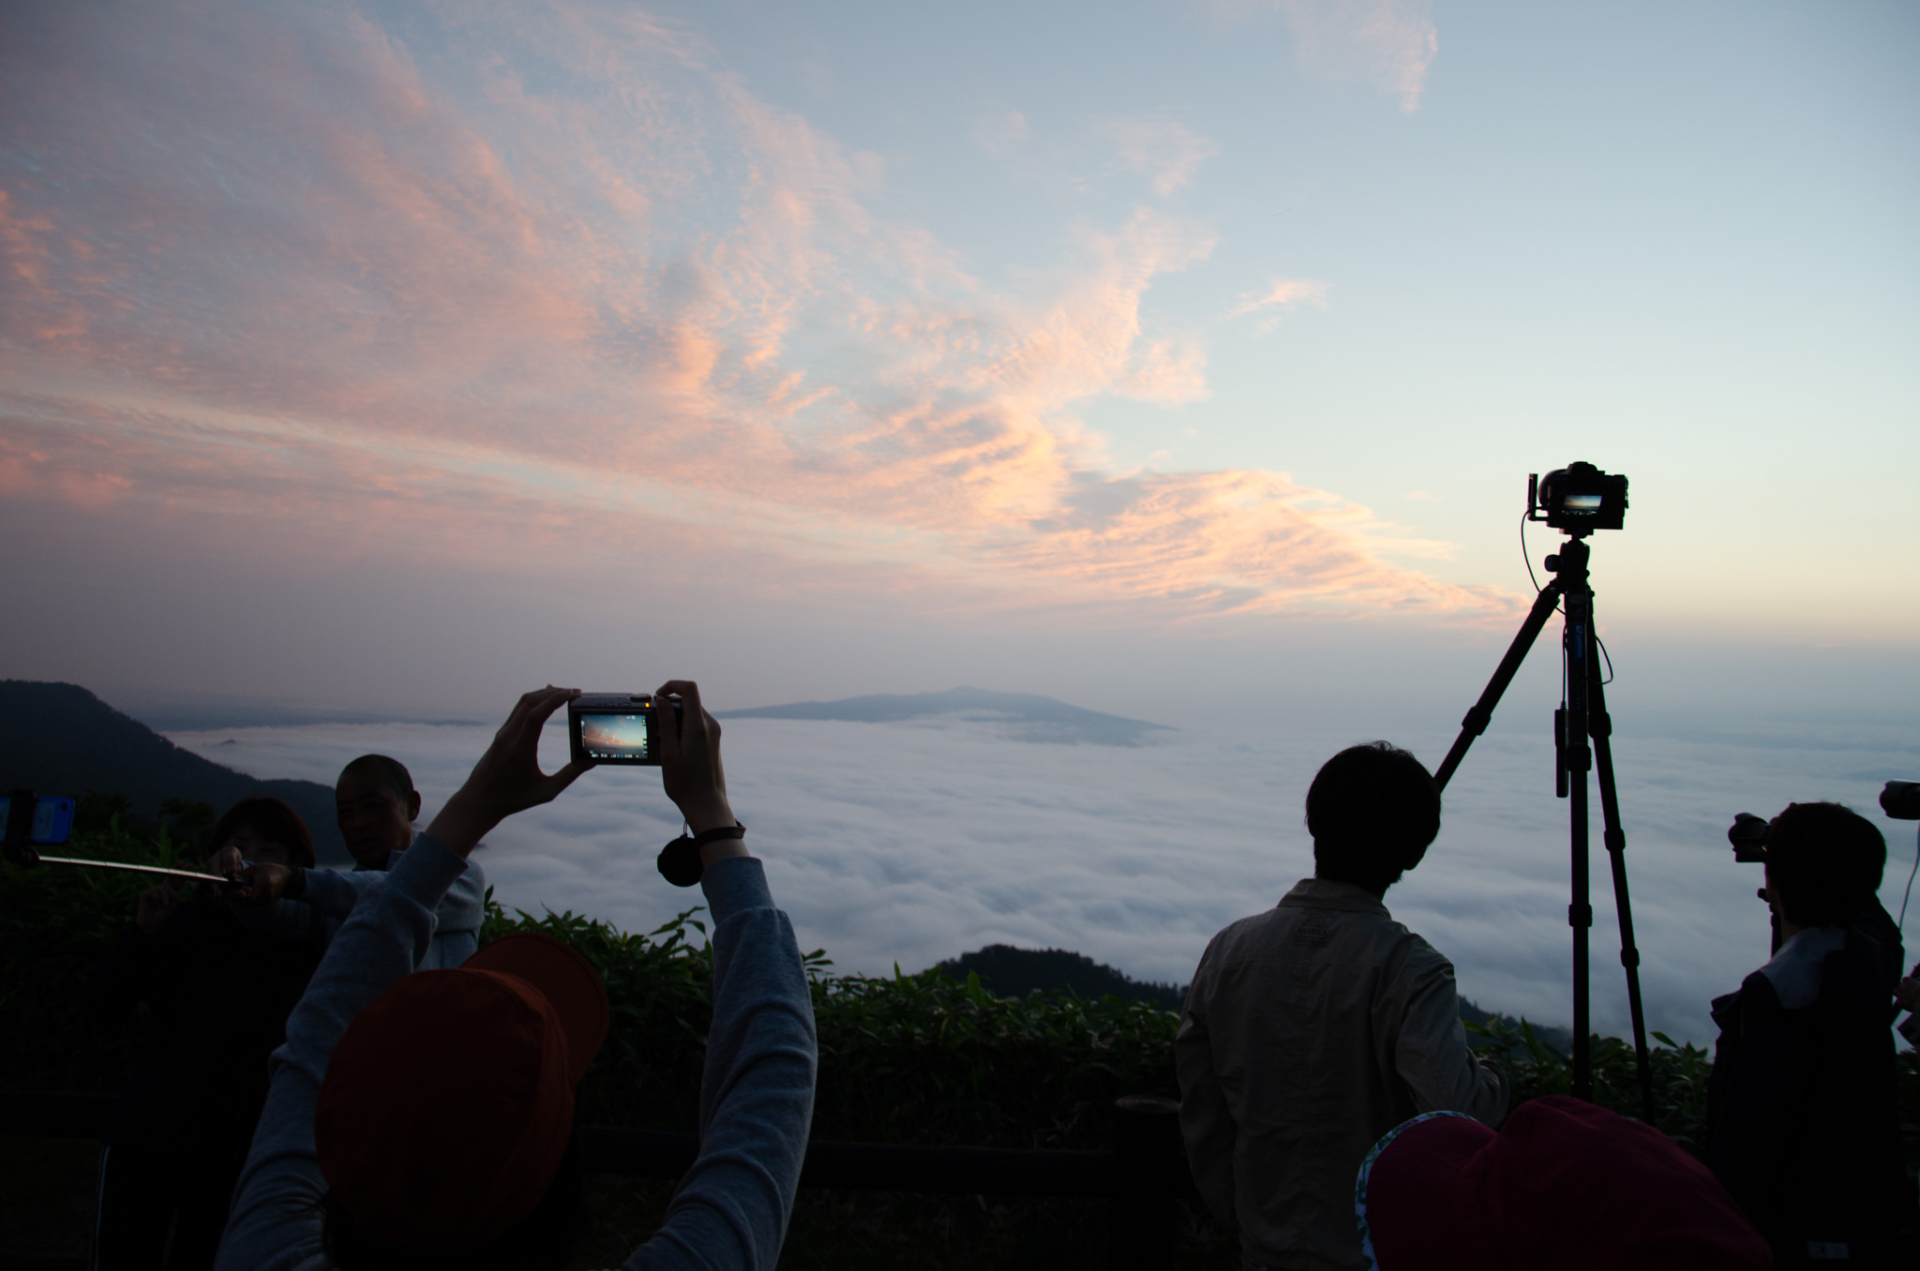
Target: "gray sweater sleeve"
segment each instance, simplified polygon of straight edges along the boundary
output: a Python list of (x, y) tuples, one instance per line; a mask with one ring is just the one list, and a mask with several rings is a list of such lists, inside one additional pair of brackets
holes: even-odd
[(314, 1110), (328, 1059), (354, 1017), (397, 979), (411, 972), (426, 952), (434, 927), (433, 909), (467, 862), (429, 838), (422, 837), (385, 876), (385, 885), (367, 888), (333, 941), (287, 1024), (287, 1040), (271, 1057), (269, 1092), (236, 1193), (215, 1267), (248, 1271), (298, 1268), (316, 1271), (326, 1266), (321, 1247), (321, 1199), (327, 1186), (318, 1166), (314, 1140)]
[(723, 858), (705, 871), (702, 882), (716, 924), (712, 939), (715, 958), (714, 1011), (701, 1090), (699, 1155), (679, 1187), (660, 1230), (627, 1261), (630, 1271), (678, 1268), (771, 1270), (778, 1260), (809, 1136), (818, 1053), (808, 982), (789, 920), (773, 905), (759, 859)]

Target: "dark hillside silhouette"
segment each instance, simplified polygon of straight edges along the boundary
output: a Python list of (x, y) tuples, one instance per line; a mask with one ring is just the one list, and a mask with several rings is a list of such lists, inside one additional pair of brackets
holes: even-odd
[(110, 707), (85, 688), (67, 683), (0, 679), (0, 789), (31, 788), (41, 795), (120, 794), (129, 800), (135, 817), (158, 819), (164, 800), (204, 801), (220, 812), (248, 793), (266, 793), (284, 800), (306, 820), (321, 865), (351, 865), (336, 825), (332, 788), (318, 783), (286, 779), (260, 780), (211, 762), (178, 747), (138, 721)]
[(1031, 950), (996, 944), (940, 962), (937, 968), (953, 978), (963, 981), (969, 973), (977, 974), (984, 988), (1000, 997), (1021, 998), (1036, 990), (1073, 992), (1085, 1000), (1109, 995), (1125, 1000), (1146, 1001), (1168, 1011), (1179, 1011), (1184, 1003), (1185, 987), (1137, 981), (1118, 970), (1075, 952), (1057, 949)]
[[(1087, 1000), (1109, 995), (1122, 999), (1144, 1001), (1166, 1010), (1179, 1012), (1184, 1006), (1186, 987), (1136, 980), (1117, 969), (1077, 953), (1058, 949), (1032, 950), (997, 944), (938, 963), (938, 970), (959, 981), (971, 973), (978, 974), (982, 987), (1000, 997), (1023, 998), (1033, 991), (1070, 991)], [(1466, 1023), (1484, 1025), (1495, 1020), (1517, 1030), (1520, 1020), (1483, 1009), (1462, 997), (1459, 1012)], [(1571, 1033), (1563, 1028), (1534, 1025), (1534, 1032), (1541, 1041), (1564, 1055), (1571, 1049)]]

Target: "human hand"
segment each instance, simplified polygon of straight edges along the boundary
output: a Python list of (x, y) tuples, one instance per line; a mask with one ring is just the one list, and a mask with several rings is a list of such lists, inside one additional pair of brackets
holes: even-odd
[(224, 899), (261, 907), (268, 906), (289, 895), (297, 895), (301, 889), (298, 884), (299, 872), (296, 868), (271, 862), (255, 862), (238, 871), (239, 882), (229, 886), (223, 895)]
[(172, 911), (177, 899), (178, 891), (172, 883), (164, 882), (140, 893), (137, 903), (136, 926), (144, 935), (152, 935)]
[[(682, 813), (691, 831), (696, 835), (710, 829), (738, 824), (728, 801), (720, 749), (721, 725), (703, 708), (697, 684), (692, 681), (668, 681), (656, 691), (656, 716), (660, 731), (663, 788)], [(742, 839), (722, 839), (702, 845), (700, 852), (703, 866), (726, 856), (743, 856), (749, 854)], [(680, 711), (669, 713), (672, 699), (679, 701)]]
[(1912, 1012), (1920, 1011), (1920, 977), (1920, 965), (1917, 965), (1907, 978), (1903, 978), (1896, 987), (1894, 994), (1896, 1003), (1900, 1009)]
[(482, 837), (507, 816), (554, 799), (590, 765), (569, 763), (551, 775), (540, 771), (537, 752), (542, 727), (557, 708), (580, 694), (580, 690), (549, 687), (523, 695), (466, 781), (429, 825), (427, 834), (465, 858)]

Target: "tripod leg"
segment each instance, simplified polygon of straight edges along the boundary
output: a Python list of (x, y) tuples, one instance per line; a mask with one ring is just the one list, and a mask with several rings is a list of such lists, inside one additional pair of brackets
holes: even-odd
[(1570, 926), (1572, 930), (1573, 1043), (1571, 1093), (1576, 1098), (1592, 1101), (1589, 940), (1592, 917), (1590, 889), (1588, 774), (1593, 759), (1588, 743), (1588, 698), (1592, 680), (1589, 663), (1592, 650), (1590, 618), (1591, 593), (1585, 586), (1584, 568), (1566, 593), (1566, 624), (1563, 638), (1567, 691), (1564, 770), (1570, 795), (1571, 878)]
[(1638, 969), (1640, 960), (1634, 936), (1624, 854), (1625, 838), (1621, 823), (1610, 748), (1611, 722), (1605, 706), (1603, 684), (1596, 655), (1587, 658), (1590, 678), (1589, 730), (1593, 739), (1603, 815), (1605, 845), (1609, 855), (1621, 941), (1621, 959), (1626, 974), (1643, 1116), (1648, 1125), (1654, 1122), (1654, 1104), (1651, 1071)]
[(1525, 657), (1557, 606), (1561, 595), (1561, 585), (1556, 578), (1542, 590), (1480, 698), (1463, 719), (1462, 730), (1435, 774), (1436, 784), (1443, 790), (1464, 757), (1474, 738), (1484, 732), (1499, 701)]

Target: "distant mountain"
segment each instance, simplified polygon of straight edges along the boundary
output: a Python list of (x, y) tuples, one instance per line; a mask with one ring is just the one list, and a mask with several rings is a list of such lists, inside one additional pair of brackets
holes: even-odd
[(306, 820), (321, 865), (352, 864), (335, 822), (332, 788), (310, 781), (256, 779), (183, 750), (138, 721), (110, 707), (85, 688), (67, 683), (0, 680), (0, 789), (30, 788), (40, 795), (81, 795), (89, 791), (126, 796), (136, 816), (157, 817), (163, 800), (170, 798), (211, 803), (218, 814), (247, 794), (264, 793), (283, 799)]
[(716, 712), (720, 718), (763, 718), (881, 723), (942, 716), (1004, 724), (1014, 739), (1037, 743), (1139, 746), (1154, 732), (1174, 732), (1169, 726), (1091, 711), (1040, 695), (1002, 693), (962, 686), (946, 692), (900, 695), (884, 694), (860, 696), (828, 702), (811, 701), (778, 706)]
[[(1144, 1001), (1174, 1013), (1183, 1009), (1187, 986), (1137, 981), (1121, 971), (1075, 952), (1057, 949), (1032, 950), (997, 944), (938, 963), (936, 968), (956, 980), (964, 980), (970, 972), (978, 975), (983, 988), (999, 997), (1022, 998), (1035, 991), (1071, 991), (1086, 1000), (1108, 995), (1127, 1000)], [(1462, 1021), (1483, 1025), (1496, 1019), (1517, 1030), (1520, 1022), (1513, 1017), (1486, 1010), (1463, 998), (1459, 1004)], [(1571, 1033), (1566, 1029), (1535, 1024), (1535, 1036), (1564, 1055), (1571, 1052)]]
[(964, 980), (969, 973), (978, 974), (982, 987), (1000, 997), (1024, 997), (1034, 991), (1070, 991), (1087, 1000), (1109, 995), (1123, 999), (1145, 1001), (1169, 1011), (1181, 1010), (1185, 997), (1185, 987), (1135, 980), (1120, 971), (1075, 952), (1056, 949), (1030, 950), (997, 944), (938, 963), (938, 969), (955, 979)]

